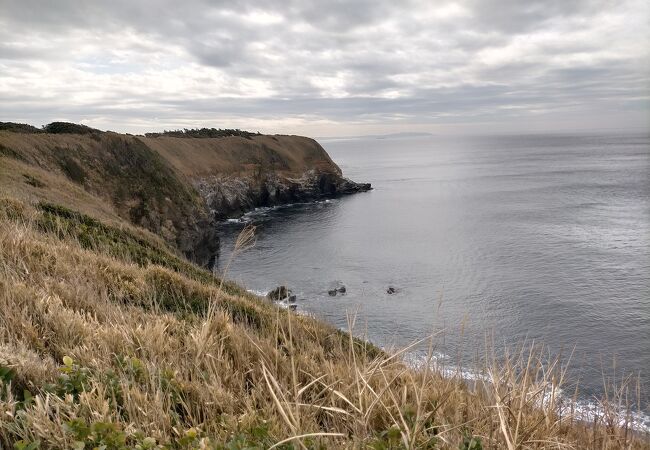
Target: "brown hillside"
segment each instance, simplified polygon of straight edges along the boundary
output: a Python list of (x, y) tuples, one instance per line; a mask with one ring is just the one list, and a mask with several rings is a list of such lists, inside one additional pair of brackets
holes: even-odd
[(273, 136), (261, 135), (248, 138), (234, 137), (194, 139), (170, 137), (142, 138), (143, 142), (162, 156), (184, 175), (192, 177), (200, 177), (210, 175), (235, 175), (244, 174), (248, 171), (261, 168), (288, 176), (299, 177), (307, 171), (313, 169), (341, 175), (341, 171), (321, 146), (314, 139), (298, 136)]
[[(8, 123), (0, 133), (0, 187), (27, 201), (48, 200), (110, 221), (118, 217), (155, 233), (196, 261), (203, 264), (209, 262), (217, 250), (218, 244), (214, 223), (216, 219), (241, 214), (254, 207), (294, 201), (307, 201), (323, 196), (345, 193), (354, 183), (341, 184), (341, 170), (314, 139), (296, 136), (268, 136), (204, 138), (150, 137), (134, 136), (83, 128), (81, 134), (76, 124), (58, 123), (56, 134), (41, 130), (25, 132), (24, 127)], [(240, 188), (215, 195), (225, 184), (224, 180), (236, 183)], [(309, 172), (311, 178), (301, 184), (290, 180), (299, 179)]]

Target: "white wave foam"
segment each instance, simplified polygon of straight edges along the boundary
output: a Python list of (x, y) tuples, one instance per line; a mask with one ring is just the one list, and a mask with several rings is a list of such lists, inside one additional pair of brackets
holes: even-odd
[(265, 216), (272, 212), (297, 206), (306, 205), (319, 205), (332, 203), (337, 201), (337, 199), (325, 199), (314, 201), (306, 202), (288, 203), (274, 206), (262, 207), (257, 207), (254, 209), (245, 213), (238, 218), (234, 218), (226, 219), (225, 223), (230, 223), (234, 224), (239, 223), (248, 223), (258, 217)]
[[(286, 309), (296, 311), (298, 305), (294, 302), (290, 302), (286, 299), (278, 301), (271, 302), (276, 306), (282, 309)], [(264, 291), (252, 289), (246, 289), (246, 291), (263, 299), (266, 299), (267, 293), (269, 291)]]
[[(552, 400), (558, 413), (563, 417), (571, 416), (580, 421), (594, 423), (612, 422), (620, 426), (626, 426), (633, 430), (646, 433), (650, 432), (650, 415), (640, 411), (627, 411), (623, 405), (605, 405), (596, 400), (579, 399), (575, 400), (568, 396), (560, 389), (556, 389), (553, 393), (548, 392), (541, 398), (539, 406), (551, 404)], [(490, 375), (481, 370), (464, 367), (452, 363), (448, 355), (436, 351), (432, 356), (429, 364), (431, 369), (447, 378), (457, 377), (465, 381), (491, 383)], [(417, 353), (406, 353), (403, 358), (406, 364), (416, 369), (424, 367), (427, 363), (428, 357)]]
[(266, 297), (268, 291), (264, 291), (252, 289), (246, 289), (246, 291), (250, 293), (259, 297)]

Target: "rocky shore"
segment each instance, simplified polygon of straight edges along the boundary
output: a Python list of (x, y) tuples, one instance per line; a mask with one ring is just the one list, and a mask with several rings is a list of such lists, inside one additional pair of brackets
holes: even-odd
[(204, 201), (210, 213), (217, 221), (238, 217), (258, 207), (269, 207), (292, 203), (307, 202), (370, 190), (370, 184), (354, 182), (344, 177), (341, 170), (317, 141), (307, 137), (283, 135), (253, 135), (248, 137), (209, 138), (205, 139), (168, 137), (144, 138), (143, 142), (172, 164), (177, 171), (186, 177)]
[(309, 170), (299, 178), (292, 178), (275, 174), (270, 174), (260, 179), (248, 177), (218, 176), (203, 177), (195, 182), (195, 187), (205, 201), (216, 220), (221, 220), (238, 217), (258, 207), (269, 207), (292, 203), (303, 203), (371, 190), (371, 185), (367, 183), (357, 183), (333, 173), (323, 173), (313, 170)]

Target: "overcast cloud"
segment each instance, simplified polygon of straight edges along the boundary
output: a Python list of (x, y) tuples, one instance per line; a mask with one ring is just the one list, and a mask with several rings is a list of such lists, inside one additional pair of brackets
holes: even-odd
[(406, 131), (463, 132), (569, 131), (573, 129), (632, 128), (648, 130), (650, 103), (650, 3), (646, 0), (550, 0), (539, 2), (512, 0), (419, 1), (413, 0), (306, 1), (100, 0), (0, 0), (0, 121), (21, 121), (39, 126), (54, 120), (69, 120), (104, 129), (134, 132), (196, 126), (235, 127), (253, 130), (326, 136)]

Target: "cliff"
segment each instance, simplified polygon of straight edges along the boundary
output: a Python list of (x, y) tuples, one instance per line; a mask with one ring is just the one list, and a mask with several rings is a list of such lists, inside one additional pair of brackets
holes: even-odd
[(74, 124), (54, 123), (42, 130), (18, 124), (5, 124), (0, 125), (0, 186), (26, 200), (46, 200), (106, 219), (124, 219), (159, 236), (196, 262), (207, 265), (218, 249), (215, 222), (225, 218), (238, 216), (255, 207), (307, 201), (366, 190), (371, 186), (355, 183), (343, 178), (340, 169), (317, 142), (306, 137), (253, 135), (209, 138), (160, 136), (148, 137), (105, 132)]
[(168, 137), (142, 138), (143, 142), (167, 161), (191, 183), (205, 201), (216, 218), (236, 217), (256, 207), (317, 200), (321, 198), (358, 192), (370, 189), (370, 184), (359, 184), (343, 178), (341, 170), (332, 160), (319, 143), (309, 138), (298, 136), (274, 135), (275, 136), (255, 135), (247, 138), (235, 136), (219, 138), (190, 138)]

